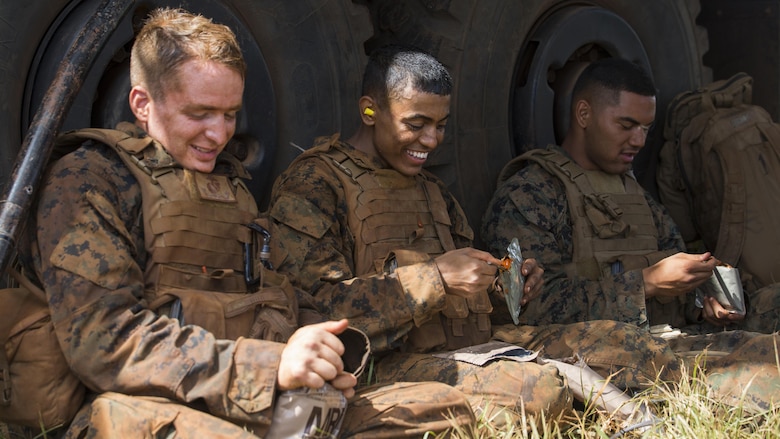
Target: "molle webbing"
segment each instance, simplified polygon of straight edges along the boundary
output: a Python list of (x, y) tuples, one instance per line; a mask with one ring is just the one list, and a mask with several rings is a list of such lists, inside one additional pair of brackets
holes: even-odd
[(214, 173), (206, 174), (181, 168), (161, 146), (148, 137), (136, 137), (132, 135), (132, 125), (122, 124), (119, 130), (91, 129), (79, 130), (69, 135), (78, 140), (95, 140), (113, 147), (136, 178), (142, 191), (145, 246), (149, 255), (145, 275), (147, 292), (169, 287), (226, 292), (247, 292), (244, 276), (244, 244), (253, 242), (253, 234), (247, 226), (258, 214), (254, 199), (240, 177), (247, 176), (235, 158), (226, 154), (220, 155)]
[(355, 236), (355, 266), (357, 274), (381, 271), (381, 263), (392, 250), (402, 248), (437, 255), (456, 248), (450, 232), (451, 223), (445, 202), (436, 184), (419, 177), (407, 177), (393, 170), (368, 170), (359, 166), (341, 150), (330, 149), (327, 154), (336, 168), (344, 185), (350, 209), (349, 225)]
[(642, 268), (652, 264), (670, 254), (666, 252), (659, 252), (657, 246), (658, 237), (652, 214), (641, 187), (632, 177), (606, 174), (601, 172), (587, 172), (574, 162), (556, 151), (544, 150), (532, 150), (522, 156), (526, 160), (534, 161), (552, 174), (557, 176), (565, 186), (572, 223), (572, 231), (574, 242), (573, 262), (565, 267), (567, 273), (596, 280), (611, 273), (612, 263), (620, 261), (623, 270)]
[[(326, 161), (335, 168), (344, 188), (349, 212), (349, 226), (355, 236), (355, 276), (383, 272), (383, 260), (394, 250), (400, 249), (417, 251), (433, 257), (455, 249), (454, 240), (450, 230), (452, 225), (446, 203), (438, 186), (420, 175), (407, 177), (391, 169), (367, 169), (358, 165), (347, 153), (333, 146), (325, 150)], [(408, 345), (413, 351), (424, 352), (440, 349), (456, 349), (486, 342), (491, 336), (490, 314), (492, 307), (489, 296), (485, 292), (469, 299), (449, 294), (445, 295), (445, 308), (440, 315), (418, 327), (412, 328), (408, 334)]]
[[(155, 185), (148, 177), (142, 185), (147, 249), (151, 257), (147, 267), (147, 282), (162, 286), (192, 288), (193, 272), (203, 279), (199, 282), (217, 288), (213, 291), (232, 292), (245, 292), (244, 273), (244, 244), (252, 243), (252, 232), (246, 227), (257, 215), (251, 195), (240, 180), (222, 175), (209, 175), (183, 169), (176, 169), (157, 176)], [(178, 270), (162, 269), (166, 266), (189, 271), (191, 275), (171, 276)], [(140, 179), (143, 175), (141, 167), (134, 167), (134, 174)]]

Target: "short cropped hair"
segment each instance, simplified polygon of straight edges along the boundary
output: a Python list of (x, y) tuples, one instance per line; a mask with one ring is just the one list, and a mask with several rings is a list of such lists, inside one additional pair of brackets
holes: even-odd
[(621, 91), (625, 91), (643, 96), (656, 96), (656, 89), (652, 79), (642, 67), (630, 61), (619, 58), (605, 58), (590, 64), (582, 72), (576, 82), (572, 92), (572, 104), (576, 103), (579, 99), (600, 100), (608, 105), (616, 105), (619, 101), (619, 95)]
[(243, 80), (246, 74), (246, 64), (234, 33), (229, 27), (215, 23), (205, 17), (177, 8), (162, 8), (152, 11), (136, 37), (131, 53), (130, 72), (131, 86), (144, 85), (153, 98), (164, 99), (164, 90), (165, 86), (178, 87), (176, 80), (179, 67), (187, 61), (194, 60), (213, 61), (224, 65), (240, 74)]
[(379, 48), (371, 54), (363, 76), (362, 89), (362, 95), (372, 97), (380, 107), (387, 105), (389, 99), (397, 97), (409, 84), (417, 91), (444, 96), (450, 95), (452, 91), (452, 79), (447, 69), (435, 58), (429, 54), (414, 47), (397, 45), (390, 45)]

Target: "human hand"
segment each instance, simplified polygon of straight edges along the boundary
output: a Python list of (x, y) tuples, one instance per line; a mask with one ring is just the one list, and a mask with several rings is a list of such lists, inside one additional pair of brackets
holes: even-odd
[(646, 297), (662, 296), (671, 297), (683, 295), (691, 291), (703, 283), (711, 276), (714, 269), (720, 262), (708, 252), (701, 254), (690, 254), (681, 252), (665, 258), (653, 265), (642, 270), (644, 281)]
[(524, 259), (521, 269), (521, 273), (525, 279), (525, 283), (521, 305), (524, 305), (540, 295), (543, 289), (544, 281), (543, 275), (544, 271), (540, 264), (533, 258)]
[(722, 306), (715, 298), (708, 296), (703, 296), (703, 305), (702, 316), (709, 322), (717, 326), (726, 326), (732, 323), (738, 322), (743, 320), (745, 315), (732, 312)]
[(442, 278), (447, 293), (465, 297), (471, 297), (481, 292), (486, 291), (493, 281), (497, 272), (497, 268), (501, 261), (494, 257), (490, 253), (469, 247), (453, 250), (445, 253), (434, 259)]
[(354, 395), (354, 387), (357, 383), (357, 378), (350, 373), (344, 371), (344, 367), (341, 357), (345, 349), (342, 342), (335, 336), (343, 332), (348, 326), (348, 322), (345, 318), (339, 321), (330, 321), (301, 327), (291, 336), (282, 352), (277, 379), (277, 385), (280, 390), (289, 390), (304, 387), (316, 389), (321, 387), (327, 382), (340, 391), (348, 398)]

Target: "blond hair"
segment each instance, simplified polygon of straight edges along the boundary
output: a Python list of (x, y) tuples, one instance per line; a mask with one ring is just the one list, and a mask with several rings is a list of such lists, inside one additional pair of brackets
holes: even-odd
[(144, 85), (155, 99), (164, 99), (163, 91), (166, 86), (178, 87), (176, 80), (179, 67), (186, 62), (192, 60), (212, 61), (226, 66), (238, 72), (244, 80), (246, 73), (246, 65), (235, 35), (229, 27), (214, 23), (211, 19), (177, 8), (163, 8), (152, 11), (136, 37), (131, 53), (130, 72), (131, 86)]

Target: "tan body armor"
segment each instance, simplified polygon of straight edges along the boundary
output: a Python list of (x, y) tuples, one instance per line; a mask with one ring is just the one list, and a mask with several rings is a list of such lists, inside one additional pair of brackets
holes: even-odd
[(67, 134), (62, 143), (79, 143), (90, 138), (113, 147), (137, 179), (142, 191), (145, 246), (149, 256), (145, 270), (145, 295), (151, 309), (159, 309), (187, 324), (196, 324), (205, 328), (219, 338), (235, 339), (240, 336), (283, 341), (297, 328), (297, 305), (293, 289), (285, 277), (263, 267), (258, 258), (261, 237), (247, 225), (259, 223), (257, 205), (242, 179), (249, 176), (238, 160), (229, 154), (220, 154), (214, 173), (207, 174), (181, 168), (160, 144), (147, 137), (140, 137), (134, 125), (122, 123), (118, 130), (86, 129)]
[[(595, 281), (630, 270), (648, 267), (677, 252), (677, 250), (658, 250), (658, 232), (643, 189), (631, 175), (610, 175), (599, 171), (587, 172), (574, 162), (557, 151), (536, 149), (528, 152), (509, 163), (501, 173), (501, 179), (512, 175), (528, 161), (533, 161), (555, 176), (564, 184), (572, 223), (573, 251), (572, 262), (563, 267), (567, 275), (583, 277)], [(685, 324), (684, 297), (650, 299), (646, 302), (649, 321), (652, 325), (666, 323), (679, 327)]]
[[(355, 240), (354, 259), (356, 276), (383, 272), (383, 262), (393, 250), (412, 250), (435, 256), (456, 249), (450, 229), (452, 225), (445, 201), (437, 184), (421, 175), (407, 177), (391, 169), (372, 169), (361, 165), (349, 155), (351, 150), (339, 147), (335, 137), (330, 137), (309, 151), (326, 153), (318, 156), (332, 167), (343, 185), (349, 214), (348, 224)], [(410, 349), (419, 353), (439, 349), (455, 349), (488, 341), (491, 335), (490, 314), (492, 307), (486, 292), (474, 298), (467, 299), (446, 294), (446, 306), (439, 318), (435, 318), (410, 331), (408, 340)]]
[(645, 198), (643, 189), (632, 176), (611, 175), (601, 172), (588, 172), (568, 158), (555, 151), (536, 149), (519, 156), (519, 161), (534, 161), (556, 177), (564, 184), (571, 216), (574, 254), (571, 263), (563, 267), (568, 274), (595, 280), (629, 270), (647, 267), (677, 251), (658, 251), (658, 234), (651, 210)]

